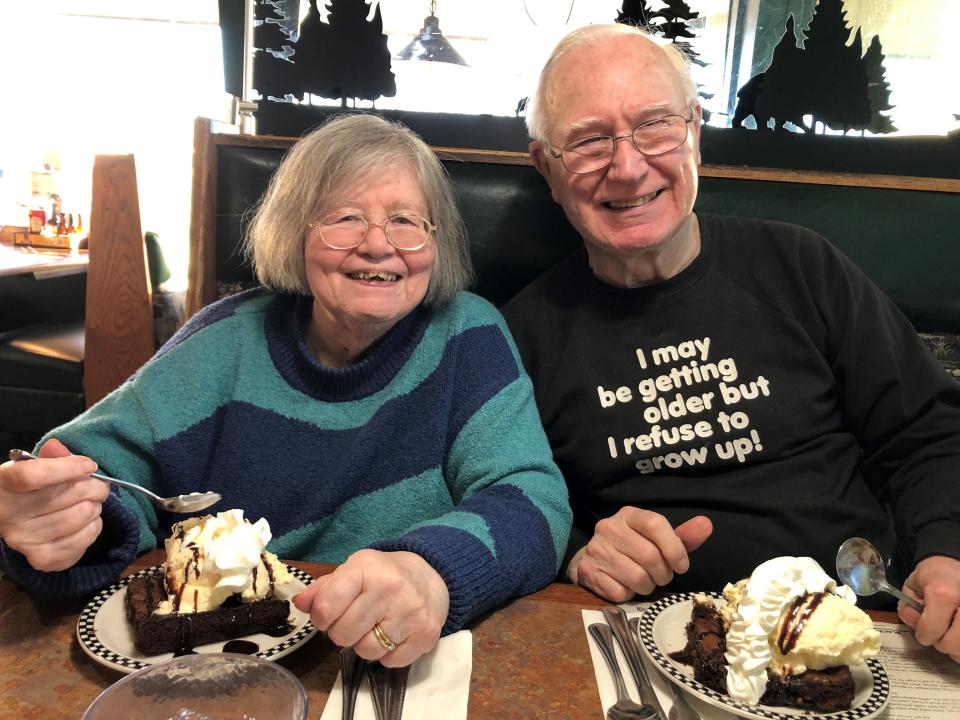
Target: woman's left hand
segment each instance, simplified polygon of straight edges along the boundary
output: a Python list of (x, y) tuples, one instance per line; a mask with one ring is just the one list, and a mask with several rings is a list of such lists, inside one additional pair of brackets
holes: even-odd
[(340, 647), (353, 647), (358, 655), (369, 660), (378, 660), (386, 667), (400, 667), (408, 665), (436, 645), (449, 610), (449, 592), (441, 576), (419, 555), (409, 552), (387, 552), (365, 549), (353, 554), (332, 573), (317, 579), (307, 588), (292, 599), (296, 607), (310, 614), (312, 623)]

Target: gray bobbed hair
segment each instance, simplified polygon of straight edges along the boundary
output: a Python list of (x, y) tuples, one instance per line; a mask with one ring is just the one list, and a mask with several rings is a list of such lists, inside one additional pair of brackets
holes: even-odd
[(697, 89), (690, 73), (690, 60), (671, 43), (666, 43), (637, 27), (619, 23), (584, 26), (565, 35), (554, 48), (539, 75), (536, 88), (526, 106), (525, 121), (530, 138), (550, 144), (547, 136), (550, 129), (550, 120), (546, 100), (553, 70), (558, 61), (565, 53), (579, 46), (598, 43), (610, 38), (629, 36), (635, 37), (640, 42), (649, 42), (662, 49), (676, 71), (677, 81), (683, 92), (685, 102), (690, 109), (698, 105)]
[(323, 210), (326, 199), (334, 188), (388, 174), (399, 167), (411, 167), (427, 204), (428, 218), (437, 228), (433, 234), (436, 253), (425, 301), (429, 304), (444, 303), (471, 284), (473, 274), (465, 229), (454, 199), (448, 175), (430, 147), (408, 128), (371, 114), (353, 114), (334, 117), (300, 139), (287, 154), (273, 176), (244, 238), (244, 251), (261, 285), (275, 291), (311, 295), (303, 256), (308, 223), (315, 220)]

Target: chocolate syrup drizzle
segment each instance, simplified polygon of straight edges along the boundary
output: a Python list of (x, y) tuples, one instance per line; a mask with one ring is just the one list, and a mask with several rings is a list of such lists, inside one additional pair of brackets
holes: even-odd
[(826, 592), (806, 593), (794, 599), (784, 616), (777, 642), (781, 654), (785, 655), (794, 649), (805, 626), (811, 615), (823, 600)]
[[(184, 567), (184, 576), (183, 581), (177, 591), (173, 604), (173, 611), (179, 612), (182, 602), (183, 594), (188, 583), (191, 570), (193, 570), (195, 579), (199, 579), (200, 575), (199, 562), (199, 548), (194, 542), (186, 546), (191, 550), (193, 557)], [(198, 599), (198, 590), (194, 588), (194, 612), (196, 610)]]

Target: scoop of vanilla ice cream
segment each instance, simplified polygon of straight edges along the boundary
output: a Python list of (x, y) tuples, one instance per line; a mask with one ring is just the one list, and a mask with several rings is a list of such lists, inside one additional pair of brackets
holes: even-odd
[(168, 598), (160, 604), (157, 612), (198, 612), (217, 608), (230, 596), (239, 594), (242, 602), (249, 602), (267, 597), (275, 586), (292, 580), (292, 575), (266, 547), (272, 536), (267, 521), (263, 518), (252, 524), (243, 517), (243, 510), (236, 509), (201, 517), (190, 518), (174, 525), (171, 537), (165, 541), (166, 556), (165, 571)]
[[(744, 586), (727, 586), (732, 589), (727, 603), (735, 607), (730, 598), (739, 595), (739, 602), (728, 616), (729, 622), (726, 640), (727, 678), (728, 695), (737, 700), (757, 704), (767, 687), (767, 667), (771, 665), (777, 632), (784, 612), (796, 598), (808, 593), (834, 593), (837, 600), (850, 606), (854, 612), (863, 615), (872, 632), (872, 625), (866, 615), (854, 607), (856, 596), (850, 588), (837, 585), (811, 557), (777, 557), (757, 567)], [(806, 652), (825, 654), (827, 650), (813, 637)], [(807, 657), (798, 655), (785, 664), (793, 668), (802, 661), (806, 665)], [(800, 634), (801, 641), (809, 628), (809, 623)], [(848, 664), (835, 659), (829, 665)], [(832, 601), (827, 605), (835, 611), (835, 605)], [(821, 636), (828, 632), (822, 629)], [(819, 609), (810, 616), (815, 617)]]
[(789, 611), (784, 613), (770, 638), (771, 656), (770, 668), (781, 674), (799, 674), (809, 669), (819, 670), (840, 665), (853, 665), (877, 654), (880, 648), (880, 635), (874, 628), (871, 620), (864, 612), (840, 596), (828, 593), (819, 598), (812, 596), (810, 603), (816, 603), (796, 637), (796, 643), (785, 655), (781, 653), (780, 638), (791, 635), (791, 622)]

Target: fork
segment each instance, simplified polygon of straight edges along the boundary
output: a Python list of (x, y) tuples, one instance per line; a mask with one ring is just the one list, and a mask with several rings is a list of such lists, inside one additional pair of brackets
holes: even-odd
[[(672, 705), (668, 713), (668, 720), (702, 720), (700, 715), (688, 702), (683, 692), (673, 680), (668, 677), (668, 683), (672, 697)], [(631, 630), (639, 641), (639, 624), (641, 619), (638, 615), (638, 617), (629, 618), (628, 622)]]
[[(89, 475), (95, 478), (145, 494), (153, 503), (162, 509), (177, 513), (193, 513), (204, 509), (218, 502), (222, 497), (216, 492), (192, 493), (165, 498), (157, 495), (145, 488), (130, 482), (117, 479), (98, 472), (94, 472)], [(10, 449), (9, 454), (10, 460), (21, 461), (37, 459), (34, 455), (26, 451), (18, 449)]]
[(377, 720), (400, 720), (401, 718), (409, 670), (409, 666), (398, 668), (387, 668), (378, 662), (369, 662), (366, 666), (366, 675), (370, 685), (374, 709)]
[(594, 623), (588, 626), (588, 632), (594, 640), (607, 664), (615, 685), (617, 700), (606, 712), (606, 720), (630, 720), (634, 719), (653, 720), (661, 720), (661, 716), (653, 707), (648, 704), (641, 705), (630, 699), (615, 653), (613, 637), (609, 626), (604, 623)]

